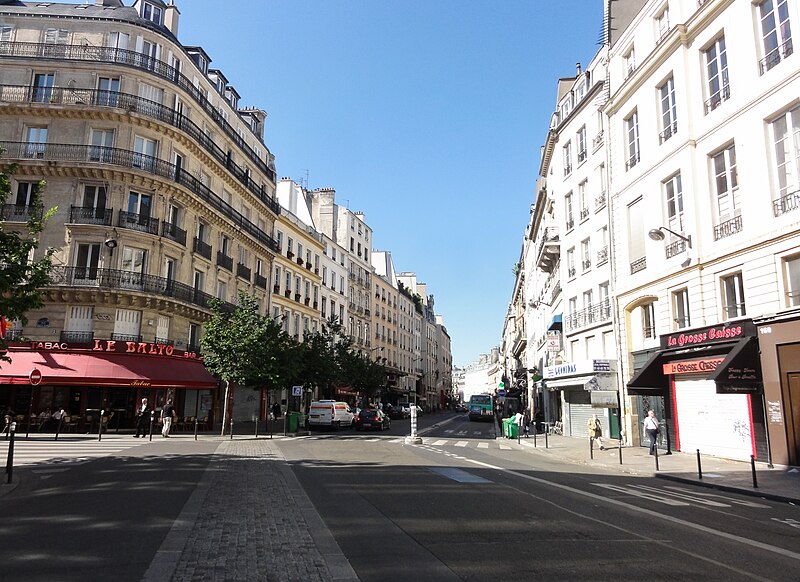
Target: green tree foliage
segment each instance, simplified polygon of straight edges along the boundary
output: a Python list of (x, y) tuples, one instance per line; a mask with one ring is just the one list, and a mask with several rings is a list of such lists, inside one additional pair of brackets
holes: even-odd
[[(33, 194), (30, 204), (29, 219), (22, 229), (0, 220), (0, 316), (4, 316), (9, 322), (16, 320), (27, 323), (26, 312), (43, 306), (40, 289), (51, 282), (50, 275), (54, 248), (47, 249), (39, 259), (32, 260), (34, 252), (39, 247), (39, 238), (46, 222), (58, 209), (53, 207), (44, 214), (42, 199), (45, 183), (41, 181)], [(5, 206), (11, 193), (10, 177), (17, 168), (12, 165), (0, 172), (0, 203)], [(7, 346), (5, 338), (0, 338), (0, 354), (4, 354)], [(0, 360), (11, 361), (3, 355)]]

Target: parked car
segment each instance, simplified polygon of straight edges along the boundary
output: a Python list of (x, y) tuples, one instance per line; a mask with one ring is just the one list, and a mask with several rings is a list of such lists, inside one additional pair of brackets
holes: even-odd
[(468, 410), (467, 406), (463, 403), (459, 403), (456, 407), (456, 412), (463, 413), (468, 411)]
[(390, 418), (395, 419), (404, 419), (410, 417), (411, 413), (408, 403), (399, 403), (388, 408), (388, 414)]
[(388, 415), (377, 409), (366, 409), (361, 411), (355, 419), (355, 426), (356, 430), (369, 429), (377, 429), (382, 431), (390, 428), (391, 420)]
[(347, 403), (330, 400), (320, 400), (311, 403), (309, 410), (308, 424), (309, 428), (322, 427), (338, 429), (342, 427), (347, 428), (353, 426), (355, 416), (349, 407)]

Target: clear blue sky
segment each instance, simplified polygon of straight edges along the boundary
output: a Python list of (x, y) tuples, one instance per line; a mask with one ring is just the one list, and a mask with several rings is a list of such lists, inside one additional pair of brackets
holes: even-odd
[(540, 150), (554, 109), (557, 78), (574, 75), (576, 61), (584, 65), (595, 53), (602, 23), (602, 0), (238, 0), (175, 0), (181, 12), (178, 36), (183, 44), (202, 46), (242, 96), (241, 104), (267, 110), (265, 142), (276, 157), (277, 175), (308, 181), (309, 188), (335, 187), (338, 203), (363, 212), (374, 233), (374, 248), (391, 251), (397, 271), (413, 271), (435, 296), (437, 313), (441, 314), (452, 340), (454, 364), (466, 365), (498, 344), (514, 281), (512, 269), (520, 254), (523, 233), (534, 197)]

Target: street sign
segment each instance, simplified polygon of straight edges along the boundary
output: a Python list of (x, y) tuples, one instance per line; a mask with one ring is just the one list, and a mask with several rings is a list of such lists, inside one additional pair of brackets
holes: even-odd
[(504, 390), (504, 381), (503, 383), (502, 381), (498, 383), (498, 388), (502, 390), (503, 388)]
[(40, 384), (42, 380), (42, 374), (40, 370), (34, 367), (29, 374), (29, 378), (30, 384), (35, 386)]
[(292, 389), (292, 395), (295, 396), (301, 396), (302, 394), (302, 386), (293, 386)]

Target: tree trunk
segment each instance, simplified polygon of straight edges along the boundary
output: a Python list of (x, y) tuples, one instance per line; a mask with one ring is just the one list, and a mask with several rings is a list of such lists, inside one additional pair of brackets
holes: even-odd
[(223, 411), (221, 427), (221, 436), (225, 436), (225, 429), (228, 418), (228, 408), (230, 388), (230, 382), (227, 380), (225, 380), (225, 387), (224, 396)]

